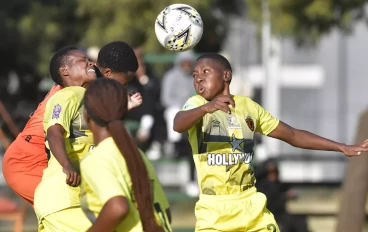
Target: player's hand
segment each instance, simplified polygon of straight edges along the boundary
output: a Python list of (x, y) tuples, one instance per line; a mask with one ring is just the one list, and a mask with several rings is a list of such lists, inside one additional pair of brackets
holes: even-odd
[(70, 186), (75, 187), (79, 186), (81, 182), (81, 178), (79, 173), (70, 165), (66, 165), (63, 167), (63, 171), (66, 175), (66, 183)]
[(132, 92), (134, 93), (130, 93), (128, 97), (128, 110), (130, 110), (137, 107), (141, 105), (143, 101), (142, 96), (139, 92)]
[(366, 140), (360, 145), (344, 145), (341, 149), (345, 156), (350, 157), (354, 156), (358, 156), (362, 153), (360, 152), (368, 152), (368, 140)]
[(220, 110), (226, 113), (230, 114), (231, 113), (230, 104), (234, 109), (235, 107), (235, 102), (232, 96), (230, 95), (225, 95), (223, 96), (219, 96), (214, 99), (206, 104), (204, 106), (205, 111), (208, 113), (212, 113), (218, 110)]

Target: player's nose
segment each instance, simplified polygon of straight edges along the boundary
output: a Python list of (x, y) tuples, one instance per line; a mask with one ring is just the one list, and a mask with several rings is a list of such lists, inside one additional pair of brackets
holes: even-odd
[(195, 79), (196, 84), (197, 83), (201, 83), (203, 80), (203, 79), (201, 75), (197, 75)]

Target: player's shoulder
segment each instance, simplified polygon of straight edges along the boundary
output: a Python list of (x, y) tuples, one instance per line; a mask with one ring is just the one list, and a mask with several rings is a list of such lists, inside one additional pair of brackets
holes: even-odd
[(56, 100), (69, 100), (74, 98), (79, 100), (84, 98), (83, 97), (85, 92), (85, 88), (77, 86), (71, 86), (73, 87), (69, 87), (63, 88), (58, 91), (51, 97), (49, 101)]
[(236, 104), (236, 107), (253, 108), (257, 107), (255, 105), (255, 101), (254, 101), (250, 98), (246, 96), (243, 96), (233, 95), (234, 100)]
[(55, 91), (56, 92), (61, 90), (63, 88), (61, 86), (55, 83), (54, 83), (51, 88), (50, 91), (51, 92)]
[(72, 96), (72, 95), (78, 98), (79, 99), (83, 99), (86, 89), (82, 87), (78, 86), (69, 86), (71, 87), (67, 87), (60, 90), (59, 92), (63, 92), (62, 93), (67, 95)]
[(250, 98), (246, 96), (234, 95), (232, 95), (234, 99), (234, 100), (239, 101), (252, 102), (254, 101)]
[(81, 166), (86, 166), (94, 164), (111, 163), (112, 161), (112, 163), (116, 162), (114, 159), (114, 154), (119, 152), (112, 138), (108, 138), (106, 139), (96, 146), (82, 159)]
[(191, 108), (189, 109), (196, 107), (206, 104), (208, 101), (201, 96), (199, 95), (195, 95), (191, 97), (190, 97), (186, 102), (183, 108), (184, 109), (186, 109)]

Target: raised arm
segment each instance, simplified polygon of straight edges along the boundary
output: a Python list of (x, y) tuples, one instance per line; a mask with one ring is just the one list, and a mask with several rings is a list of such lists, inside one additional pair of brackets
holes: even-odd
[(205, 104), (196, 108), (185, 110), (184, 106), (184, 110), (177, 113), (174, 119), (174, 131), (179, 132), (177, 133), (182, 133), (188, 130), (192, 127), (201, 119), (208, 113), (212, 113), (218, 110), (221, 110), (229, 114), (230, 114), (231, 110), (230, 111), (229, 105), (235, 107), (235, 103), (233, 99), (229, 94), (225, 96), (220, 96)]
[(278, 125), (268, 136), (282, 140), (295, 147), (314, 150), (320, 150), (341, 152), (348, 156), (353, 156), (360, 155), (361, 152), (368, 152), (368, 147), (366, 147), (368, 144), (366, 140), (362, 145), (348, 145), (330, 140), (314, 134), (310, 132), (296, 129), (290, 126), (285, 123), (280, 121)]

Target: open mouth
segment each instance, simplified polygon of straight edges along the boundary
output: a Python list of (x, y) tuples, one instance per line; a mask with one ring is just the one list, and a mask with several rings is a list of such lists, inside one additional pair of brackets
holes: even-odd
[(198, 93), (201, 94), (205, 91), (205, 87), (204, 87), (200, 85), (198, 87)]
[(87, 73), (96, 73), (94, 69), (92, 68), (90, 69), (89, 70), (88, 68)]

